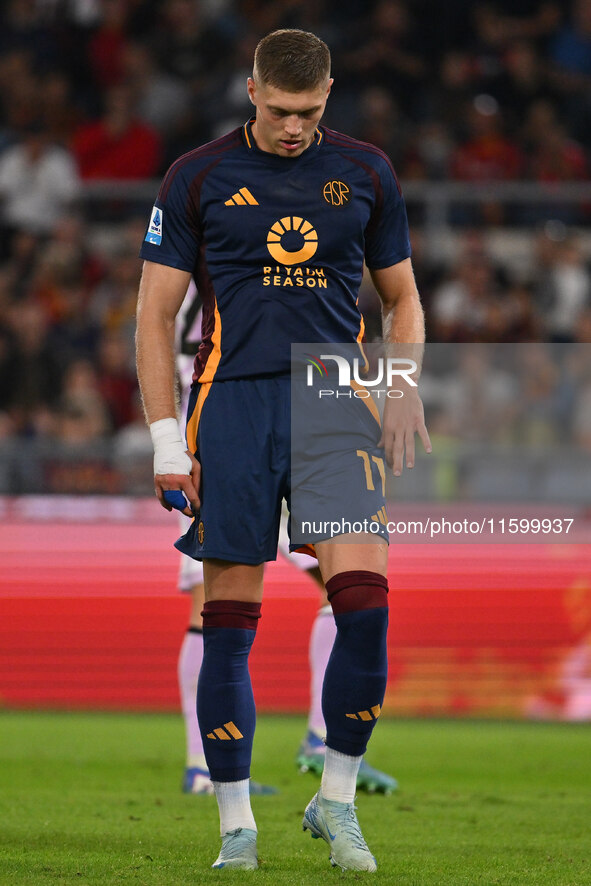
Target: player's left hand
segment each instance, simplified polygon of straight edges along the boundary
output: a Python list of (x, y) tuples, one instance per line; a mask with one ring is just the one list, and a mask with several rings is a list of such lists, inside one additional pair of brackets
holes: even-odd
[(424, 413), (422, 401), (414, 388), (405, 392), (403, 397), (398, 399), (386, 398), (382, 423), (382, 435), (378, 445), (384, 448), (386, 460), (393, 470), (394, 476), (401, 476), (405, 460), (406, 468), (413, 468), (415, 461), (415, 434), (418, 433), (426, 452), (430, 453), (432, 449), (431, 443), (424, 419)]

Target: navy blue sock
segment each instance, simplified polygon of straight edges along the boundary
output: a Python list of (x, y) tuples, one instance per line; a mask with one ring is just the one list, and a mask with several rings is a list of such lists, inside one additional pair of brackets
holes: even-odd
[(257, 621), (260, 617), (261, 604), (236, 601), (213, 601), (204, 604), (203, 621), (204, 655), (198, 682), (197, 699), (197, 714), (208, 767), (212, 781), (236, 781), (249, 778), (252, 749), (256, 718), (254, 700), (248, 666), (248, 658), (256, 632)]
[(325, 674), (322, 698), (322, 707), (327, 730), (326, 746), (349, 756), (360, 756), (364, 754), (372, 731), (381, 711), (387, 680), (387, 667), (388, 587), (386, 578), (377, 573), (365, 571), (348, 571), (336, 575), (325, 584), (334, 613), (337, 633)]

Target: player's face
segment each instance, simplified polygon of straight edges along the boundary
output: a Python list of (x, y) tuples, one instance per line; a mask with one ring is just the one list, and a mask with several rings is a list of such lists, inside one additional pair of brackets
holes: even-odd
[(329, 80), (326, 86), (321, 86), (312, 90), (294, 93), (285, 91), (266, 84), (257, 84), (249, 77), (248, 82), (248, 94), (256, 109), (256, 120), (251, 128), (259, 149), (286, 157), (298, 157), (312, 142), (316, 127), (322, 117), (333, 80)]

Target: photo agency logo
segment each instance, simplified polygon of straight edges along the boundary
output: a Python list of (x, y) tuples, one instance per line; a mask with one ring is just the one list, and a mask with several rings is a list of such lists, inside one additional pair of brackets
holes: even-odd
[[(384, 398), (399, 399), (404, 396), (404, 390), (394, 385), (406, 384), (412, 387), (417, 387), (417, 383), (412, 376), (418, 371), (417, 363), (409, 358), (379, 357), (376, 362), (374, 378), (369, 378), (369, 368), (366, 359), (358, 356), (350, 358), (337, 354), (322, 354), (318, 356), (306, 352), (306, 386), (317, 388), (318, 398), (349, 398), (366, 399), (372, 397), (379, 399)], [(333, 378), (336, 382), (336, 386), (328, 387)]]

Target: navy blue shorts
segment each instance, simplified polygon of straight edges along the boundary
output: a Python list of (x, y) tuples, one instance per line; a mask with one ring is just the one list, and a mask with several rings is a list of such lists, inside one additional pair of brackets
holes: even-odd
[[(292, 454), (291, 469), (292, 489), (290, 535), (292, 546), (299, 546), (345, 535), (360, 536), (368, 533), (388, 539), (385, 503), (386, 468), (383, 449), (377, 445), (381, 436), (381, 425), (377, 406), (367, 390), (360, 386), (323, 392), (320, 398), (318, 388), (308, 388), (294, 377), (292, 385)], [(333, 380), (329, 376), (322, 382), (331, 389)]]
[[(327, 441), (318, 435), (310, 416), (311, 437), (297, 440), (307, 450), (292, 461), (291, 379), (286, 375), (242, 380), (233, 380), (194, 385), (189, 402), (187, 417), (187, 444), (201, 464), (200, 509), (187, 533), (175, 543), (179, 550), (195, 559), (218, 559), (255, 565), (276, 558), (282, 499), (298, 513), (298, 531), (289, 548), (296, 550), (341, 533), (330, 527), (318, 529), (318, 521), (333, 522), (339, 517), (356, 520), (375, 517), (379, 522), (379, 535), (386, 538), (383, 484), (383, 453), (376, 445), (381, 433), (379, 424), (360, 400), (351, 407), (362, 416), (363, 434), (340, 438), (339, 451), (321, 452)], [(317, 525), (301, 530), (301, 521), (307, 517)], [(323, 403), (321, 413), (327, 413)]]

